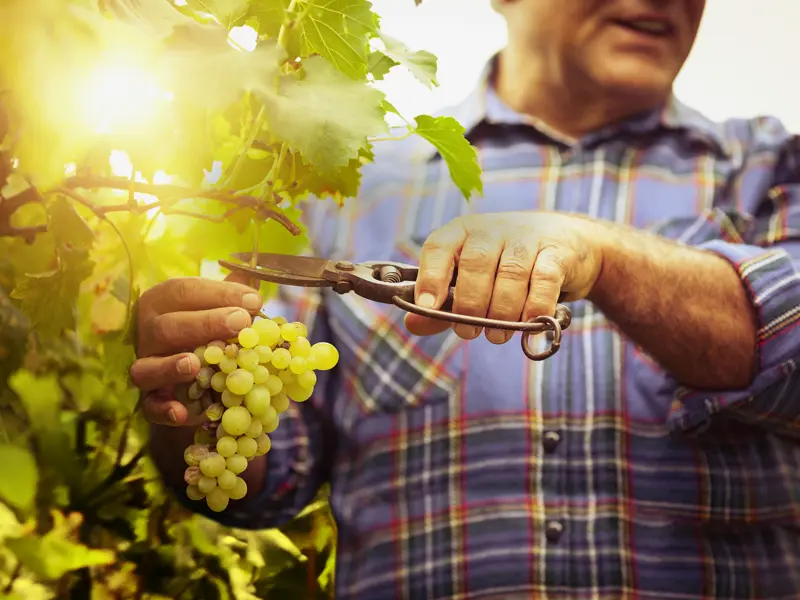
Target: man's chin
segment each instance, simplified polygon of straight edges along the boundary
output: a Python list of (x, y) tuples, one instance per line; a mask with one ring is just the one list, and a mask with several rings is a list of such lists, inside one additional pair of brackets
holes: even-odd
[(597, 79), (597, 83), (612, 96), (617, 96), (621, 99), (627, 98), (638, 103), (657, 104), (666, 100), (672, 88), (673, 78), (670, 74), (660, 72), (651, 65), (640, 64), (635, 68), (630, 67), (622, 69), (618, 68), (602, 73)]

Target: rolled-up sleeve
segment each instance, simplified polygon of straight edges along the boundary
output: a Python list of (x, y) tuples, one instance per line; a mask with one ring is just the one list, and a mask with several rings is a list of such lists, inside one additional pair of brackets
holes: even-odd
[(785, 146), (776, 168), (773, 184), (754, 212), (752, 220), (741, 243), (718, 240), (708, 241), (697, 246), (727, 259), (738, 273), (753, 305), (757, 321), (757, 373), (748, 389), (719, 392), (678, 388), (671, 416), (672, 423), (681, 431), (702, 430), (710, 424), (714, 415), (723, 414), (800, 438), (800, 376), (797, 365), (800, 354), (800, 224), (800, 144), (794, 135)]

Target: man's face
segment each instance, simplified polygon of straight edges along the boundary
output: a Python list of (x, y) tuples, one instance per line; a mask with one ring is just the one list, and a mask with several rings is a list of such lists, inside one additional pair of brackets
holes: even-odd
[(501, 10), (508, 18), (510, 35), (516, 38), (517, 43), (531, 44), (549, 62), (556, 60), (566, 83), (586, 81), (609, 91), (649, 96), (667, 94), (692, 48), (705, 6), (705, 0), (500, 0)]

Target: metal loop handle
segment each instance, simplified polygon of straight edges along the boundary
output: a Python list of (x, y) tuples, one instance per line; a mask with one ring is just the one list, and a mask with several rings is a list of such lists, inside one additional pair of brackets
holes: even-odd
[[(403, 310), (426, 317), (453, 323), (471, 325), (484, 328), (517, 331), (523, 332), (521, 344), (523, 352), (530, 360), (541, 361), (554, 355), (560, 347), (562, 338), (562, 331), (570, 326), (571, 320), (571, 312), (566, 306), (558, 304), (555, 317), (547, 316), (540, 316), (525, 322), (520, 321), (514, 322), (458, 314), (435, 309), (421, 307), (398, 296), (392, 298), (394, 304)], [(530, 347), (530, 339), (532, 335), (552, 331), (553, 335), (550, 345), (544, 352), (536, 353)]]

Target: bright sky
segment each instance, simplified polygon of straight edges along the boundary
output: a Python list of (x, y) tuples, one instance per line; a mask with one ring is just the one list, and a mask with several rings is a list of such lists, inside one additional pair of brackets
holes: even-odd
[[(800, 21), (800, 0), (772, 0), (762, 3), (751, 0), (709, 0), (698, 40), (688, 62), (676, 83), (676, 91), (681, 99), (712, 118), (769, 114), (779, 116), (789, 128), (800, 132), (800, 79), (797, 75), (800, 59), (797, 49), (797, 26)], [(376, 12), (382, 16), (383, 30), (416, 49), (426, 49), (438, 55), (440, 87), (431, 92), (404, 73), (391, 73), (381, 87), (400, 111), (408, 117), (455, 104), (471, 90), (485, 61), (506, 42), (503, 20), (491, 10), (489, 0), (424, 0), (420, 7), (416, 7), (413, 0), (372, 0)]]

